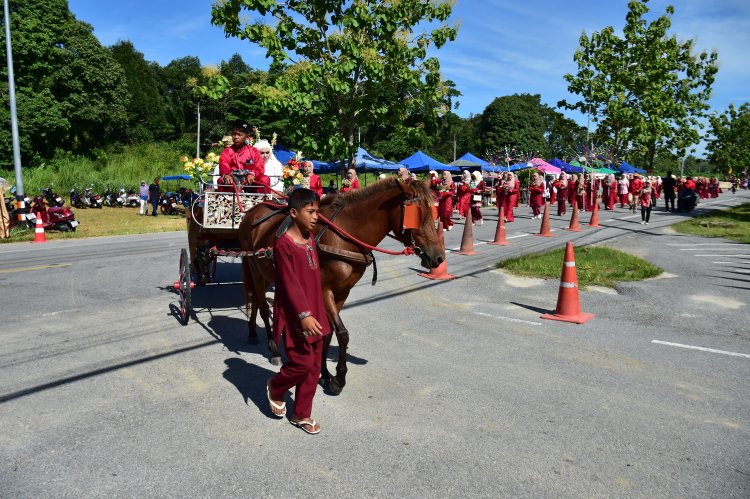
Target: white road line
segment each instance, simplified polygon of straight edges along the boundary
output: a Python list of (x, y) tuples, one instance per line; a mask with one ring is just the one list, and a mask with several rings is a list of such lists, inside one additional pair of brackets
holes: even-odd
[[(723, 250), (723, 248), (721, 247), (716, 247), (708, 248), (702, 247), (700, 248), (679, 248), (680, 251), (702, 251), (709, 250), (716, 251)], [(728, 251), (735, 251), (739, 248), (727, 248)]]
[(696, 243), (692, 244), (680, 243), (671, 243), (666, 246), (745, 246), (745, 244), (737, 243)]
[(497, 316), (490, 314), (479, 312), (473, 312), (477, 315), (505, 321), (512, 322), (521, 323), (531, 325), (538, 326), (542, 325), (542, 323), (513, 318), (509, 317), (501, 316)]
[(743, 262), (731, 261), (729, 262), (711, 262), (714, 264), (734, 264), (741, 263)]
[(750, 354), (739, 353), (702, 347), (682, 344), (662, 341), (658, 340), (652, 340), (651, 343), (664, 345), (696, 350), (727, 355), (748, 358), (750, 358)]
[(695, 257), (750, 257), (750, 254), (710, 254), (700, 255), (696, 254)]

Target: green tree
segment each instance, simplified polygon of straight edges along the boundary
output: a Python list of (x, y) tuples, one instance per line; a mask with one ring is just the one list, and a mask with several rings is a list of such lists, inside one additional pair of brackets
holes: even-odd
[(483, 151), (488, 157), (497, 158), (505, 157), (505, 148), (513, 148), (524, 156), (530, 156), (538, 154), (545, 154), (547, 149), (547, 142), (545, 138), (549, 108), (541, 103), (541, 96), (537, 94), (515, 94), (496, 98), (483, 111), (480, 129), (483, 136)]
[(165, 116), (171, 131), (177, 136), (190, 132), (196, 133), (196, 114), (199, 98), (194, 95), (193, 88), (190, 82), (197, 82), (201, 76), (201, 64), (199, 58), (192, 56), (188, 56), (171, 61), (167, 66), (156, 68), (158, 73), (157, 84), (164, 104)]
[(715, 165), (725, 174), (736, 174), (750, 164), (750, 103), (745, 102), (738, 109), (731, 103), (726, 111), (720, 114), (711, 116), (709, 120), (711, 137), (708, 141), (707, 148), (710, 154), (710, 161)]
[[(442, 111), (450, 87), (441, 79), (439, 60), (427, 56), (428, 48), (439, 48), (456, 37), (457, 29), (446, 24), (452, 10), (451, 1), (405, 0), (386, 2), (371, 0), (338, 1), (330, 0), (303, 0), (292, 2), (280, 2), (273, 0), (223, 0), (213, 5), (211, 22), (224, 28), (226, 35), (248, 40), (265, 48), (272, 63), (270, 71), (272, 83), (251, 85), (248, 90), (260, 99), (265, 107), (286, 113), (294, 126), (288, 132), (305, 152), (329, 159), (346, 157), (352, 158), (357, 146), (357, 129), (375, 123), (387, 125), (406, 133), (408, 118), (415, 113), (437, 113)], [(220, 95), (229, 86), (227, 81), (218, 80), (214, 86), (204, 89), (207, 95)], [(261, 17), (252, 23), (242, 22), (240, 13), (246, 10)]]
[[(125, 104), (129, 98), (122, 69), (95, 37), (91, 26), (79, 21), (70, 13), (66, 0), (25, 0), (10, 2), (10, 23), (12, 39), (22, 161), (26, 164), (51, 157), (57, 148), (84, 152), (92, 148), (103, 146), (123, 129), (126, 121)], [(10, 115), (4, 105), (0, 113), (0, 162), (11, 165)], [(7, 70), (3, 64), (0, 73), (0, 93), (7, 102), (8, 95)], [(0, 44), (5, 45), (4, 29), (0, 35)]]
[(689, 147), (699, 141), (700, 120), (708, 108), (708, 100), (718, 67), (716, 52), (694, 54), (694, 40), (679, 41), (676, 35), (669, 33), (674, 7), (667, 6), (665, 13), (649, 23), (644, 17), (649, 11), (648, 0), (633, 0), (628, 3), (628, 11), (622, 37), (615, 34), (615, 29), (610, 26), (589, 36), (582, 34), (574, 58), (578, 66), (577, 74), (565, 74), (569, 92), (581, 96), (581, 100), (573, 103), (562, 101), (557, 105), (570, 109), (577, 109), (590, 116), (597, 125), (595, 132), (597, 139), (606, 139), (617, 160), (629, 153), (651, 169), (658, 150), (670, 150), (682, 156)]
[(138, 52), (130, 41), (121, 41), (109, 48), (112, 55), (122, 68), (126, 77), (126, 84), (130, 95), (130, 99), (127, 106), (127, 127), (126, 132), (128, 141), (137, 143), (153, 141), (155, 137), (163, 137), (167, 131), (167, 123), (163, 104), (157, 83), (159, 71), (146, 61), (142, 53)]

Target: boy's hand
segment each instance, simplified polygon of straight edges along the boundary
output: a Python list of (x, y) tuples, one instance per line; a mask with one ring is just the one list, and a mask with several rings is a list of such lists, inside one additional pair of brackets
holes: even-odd
[(309, 316), (302, 319), (301, 324), (302, 331), (305, 336), (313, 336), (317, 337), (323, 335), (322, 327), (315, 317)]

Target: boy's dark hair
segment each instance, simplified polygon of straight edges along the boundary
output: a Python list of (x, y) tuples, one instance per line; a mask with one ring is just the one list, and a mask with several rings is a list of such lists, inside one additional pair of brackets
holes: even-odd
[(244, 120), (238, 119), (233, 122), (232, 129), (238, 129), (247, 134), (250, 134), (252, 127)]
[(288, 205), (290, 209), (294, 209), (298, 211), (304, 208), (305, 206), (320, 202), (320, 198), (316, 192), (310, 189), (302, 188), (294, 189), (288, 197)]

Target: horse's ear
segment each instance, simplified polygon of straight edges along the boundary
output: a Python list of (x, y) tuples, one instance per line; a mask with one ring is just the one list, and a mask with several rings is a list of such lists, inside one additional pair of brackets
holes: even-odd
[(413, 182), (405, 182), (399, 179), (397, 181), (401, 189), (408, 198), (412, 198), (416, 196), (417, 192), (411, 184)]

